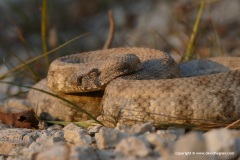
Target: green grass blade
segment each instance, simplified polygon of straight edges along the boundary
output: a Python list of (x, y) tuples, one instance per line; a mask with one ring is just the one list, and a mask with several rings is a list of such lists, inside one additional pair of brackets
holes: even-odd
[(88, 128), (90, 126), (99, 125), (99, 123), (95, 123), (95, 122), (91, 120), (86, 120), (88, 121), (73, 122), (58, 121), (46, 121), (47, 123), (58, 124), (65, 126), (71, 123), (76, 124), (74, 125), (80, 126), (84, 128)]
[(202, 0), (201, 3), (200, 8), (198, 12), (198, 13), (193, 29), (190, 39), (188, 46), (186, 55), (184, 60), (187, 61), (190, 59), (193, 46), (195, 38), (197, 33), (200, 20), (201, 17), (205, 6), (205, 0)]

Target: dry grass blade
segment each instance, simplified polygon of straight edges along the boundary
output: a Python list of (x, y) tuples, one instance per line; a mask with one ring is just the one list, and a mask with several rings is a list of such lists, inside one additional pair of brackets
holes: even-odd
[(170, 43), (169, 43), (165, 37), (160, 34), (157, 30), (153, 29), (153, 30), (165, 43), (169, 46), (177, 53), (180, 55), (182, 55), (180, 51)]
[(71, 123), (76, 124), (74, 125), (80, 126), (84, 128), (88, 128), (90, 126), (96, 126), (100, 124), (98, 123), (97, 123), (91, 120), (86, 120), (88, 121), (73, 122), (58, 121), (47, 121), (47, 123), (59, 124), (65, 126)]
[[(42, 10), (41, 13), (42, 11), (41, 26), (41, 35), (42, 43), (43, 53), (46, 53), (47, 51), (47, 0), (43, 0), (42, 6)], [(48, 66), (49, 64), (49, 62), (48, 55), (45, 55), (46, 63)]]
[(210, 16), (208, 17), (210, 21), (214, 31), (214, 38), (211, 43), (211, 47), (210, 50), (211, 48), (210, 52), (210, 56), (213, 55), (213, 49), (215, 46), (216, 45), (219, 55), (222, 56), (223, 54), (223, 50), (221, 46), (221, 42), (219, 41), (221, 41), (218, 33), (216, 25), (213, 19), (212, 18), (211, 14), (210, 13), (208, 9), (208, 13)]
[(111, 9), (108, 13), (110, 26), (109, 31), (108, 37), (104, 45), (103, 49), (107, 49), (110, 48), (111, 45), (114, 37), (115, 25), (114, 19)]
[(153, 31), (155, 30), (151, 31), (152, 39), (153, 37), (154, 45), (155, 47), (153, 48), (158, 49), (159, 49), (157, 38), (155, 32)]
[(236, 121), (225, 127), (226, 128), (228, 129), (233, 127), (240, 122), (240, 119)]
[(3, 79), (13, 72), (18, 71), (20, 69), (26, 67), (24, 66), (34, 62), (43, 57), (46, 55), (48, 55), (55, 52), (60, 49), (74, 41), (88, 34), (89, 33), (84, 33), (86, 34), (83, 34), (72, 39), (53, 49), (45, 53), (39, 55), (27, 61), (23, 64), (21, 64), (13, 68), (6, 73), (0, 76), (0, 80)]
[(188, 46), (186, 55), (184, 60), (187, 61), (190, 59), (193, 46), (195, 38), (197, 33), (200, 20), (201, 17), (205, 6), (205, 0), (202, 0), (201, 3), (200, 8), (198, 12), (198, 13), (193, 29), (190, 39)]
[(29, 51), (27, 47), (28, 44), (25, 38), (24, 37), (24, 36), (21, 30), (14, 21), (10, 19), (10, 21), (13, 25), (15, 28), (17, 32), (18, 37), (20, 41), (21, 42), (26, 54), (28, 57), (29, 59), (31, 57)]

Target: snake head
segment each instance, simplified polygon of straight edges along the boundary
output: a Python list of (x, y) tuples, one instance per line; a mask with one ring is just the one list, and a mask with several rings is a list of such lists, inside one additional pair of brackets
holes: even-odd
[(102, 60), (97, 61), (93, 64), (86, 64), (86, 66), (82, 68), (80, 73), (77, 77), (77, 81), (76, 79), (74, 80), (77, 85), (77, 86), (82, 92), (86, 92), (99, 90), (103, 90), (106, 86), (111, 81), (116, 78), (125, 75), (130, 74), (134, 72), (142, 69), (142, 67), (141, 63), (139, 59), (136, 55), (132, 54), (127, 54), (125, 55), (114, 55), (105, 59), (100, 59)]

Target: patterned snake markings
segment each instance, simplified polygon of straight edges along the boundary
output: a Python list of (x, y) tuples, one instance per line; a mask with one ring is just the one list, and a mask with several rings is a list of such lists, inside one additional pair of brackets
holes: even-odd
[[(47, 79), (47, 86), (54, 92), (63, 95), (69, 96), (79, 94), (94, 94), (100, 90), (105, 90), (102, 100), (98, 99), (93, 111), (99, 110), (95, 115), (99, 114), (98, 118), (110, 126), (114, 126), (118, 122), (130, 125), (141, 122), (152, 121), (157, 127), (163, 125), (193, 125), (195, 126), (219, 123), (230, 123), (240, 118), (240, 58), (232, 57), (219, 57), (207, 59), (190, 61), (182, 64), (178, 66), (171, 56), (161, 51), (152, 49), (142, 48), (115, 48), (70, 55), (56, 59), (50, 66)], [(29, 91), (30, 102), (38, 101), (33, 95), (33, 91)], [(43, 110), (51, 115), (54, 111), (50, 106)], [(89, 108), (95, 99), (89, 99), (90, 104), (79, 107)], [(69, 120), (76, 120), (77, 117), (70, 116)], [(64, 107), (64, 105), (57, 109), (59, 110)], [(77, 96), (79, 100), (81, 96)], [(60, 114), (67, 114), (66, 112)]]

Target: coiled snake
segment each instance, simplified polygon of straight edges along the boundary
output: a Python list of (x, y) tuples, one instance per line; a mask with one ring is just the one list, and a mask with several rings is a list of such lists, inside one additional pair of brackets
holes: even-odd
[[(75, 97), (80, 104), (81, 96), (90, 97), (88, 104), (84, 103), (81, 107), (87, 109), (91, 112), (106, 124), (112, 126), (119, 122), (129, 125), (137, 123), (151, 121), (156, 126), (177, 124), (178, 125), (202, 125), (220, 123), (230, 123), (240, 118), (240, 58), (223, 57), (201, 60), (197, 60), (184, 63), (178, 66), (171, 56), (161, 51), (152, 49), (142, 48), (115, 48), (88, 52), (61, 57), (51, 63), (48, 73), (47, 81), (50, 91), (69, 97)], [(82, 120), (83, 116), (79, 116), (73, 110), (61, 112), (63, 106), (53, 109), (50, 107), (55, 101), (43, 100), (40, 95), (41, 93), (35, 93), (35, 91), (29, 91), (29, 99), (35, 107), (38, 112), (45, 113), (55, 118), (63, 120)], [(61, 116), (55, 116), (53, 112), (58, 112)], [(105, 90), (101, 100), (102, 92), (96, 90)], [(50, 95), (43, 95), (44, 99)], [(43, 101), (45, 101), (44, 105), (40, 105)], [(48, 106), (46, 108), (46, 101)]]

